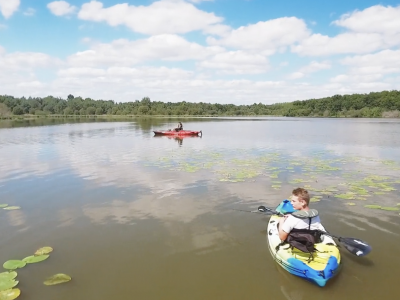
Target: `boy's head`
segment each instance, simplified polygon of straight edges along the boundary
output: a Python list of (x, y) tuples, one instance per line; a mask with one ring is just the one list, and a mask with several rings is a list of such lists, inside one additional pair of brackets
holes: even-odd
[(309, 204), (310, 198), (309, 194), (307, 190), (303, 188), (297, 188), (292, 191), (292, 198), (291, 202), (293, 206), (296, 210), (299, 210), (308, 206)]

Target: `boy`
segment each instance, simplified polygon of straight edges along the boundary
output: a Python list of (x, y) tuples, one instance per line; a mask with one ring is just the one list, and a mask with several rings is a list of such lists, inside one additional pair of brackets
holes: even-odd
[[(299, 218), (289, 214), (281, 218), (279, 222), (279, 236), (282, 241), (285, 241), (288, 237), (292, 229), (298, 229), (319, 230), (326, 231), (322, 225), (320, 219), (318, 215), (307, 218)], [(292, 191), (291, 203), (294, 209), (299, 211), (310, 212), (309, 205), (310, 197), (308, 191), (302, 188), (297, 188)]]

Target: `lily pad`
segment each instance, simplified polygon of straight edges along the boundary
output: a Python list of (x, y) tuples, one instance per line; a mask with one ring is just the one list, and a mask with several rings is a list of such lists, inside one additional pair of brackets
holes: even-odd
[(17, 277), (17, 272), (13, 271), (11, 272), (4, 272), (0, 273), (0, 281), (5, 280), (11, 280)]
[(0, 208), (4, 208), (8, 206), (8, 204), (0, 204)]
[(53, 250), (53, 248), (48, 246), (44, 247), (43, 247), (37, 250), (34, 254), (35, 255), (42, 255), (51, 253)]
[(22, 207), (16, 206), (9, 206), (2, 208), (5, 210), (17, 210), (21, 208)]
[(391, 211), (399, 211), (400, 209), (396, 207), (381, 207), (382, 210)]
[(13, 279), (11, 280), (6, 280), (4, 281), (0, 280), (0, 291), (8, 290), (16, 286), (16, 285), (20, 282)]
[(70, 276), (65, 274), (59, 273), (60, 274), (56, 274), (46, 279), (44, 282), (45, 285), (54, 285), (63, 283), (67, 282), (71, 280), (71, 278)]
[(374, 209), (379, 209), (382, 207), (379, 205), (366, 205), (363, 207)]
[(31, 255), (33, 256), (29, 256), (23, 259), (24, 262), (29, 263), (35, 263), (40, 262), (45, 260), (50, 256), (48, 255)]
[(21, 293), (19, 289), (17, 288), (13, 288), (15, 289), (10, 289), (2, 291), (0, 291), (0, 300), (13, 300), (17, 298), (20, 294)]
[(27, 263), (21, 260), (7, 260), (3, 265), (4, 268), (6, 269), (13, 270), (24, 267), (26, 264)]

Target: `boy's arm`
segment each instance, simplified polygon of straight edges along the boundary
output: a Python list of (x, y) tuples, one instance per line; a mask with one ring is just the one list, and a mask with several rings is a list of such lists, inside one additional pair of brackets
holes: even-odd
[(285, 232), (283, 229), (283, 224), (286, 220), (288, 216), (285, 216), (281, 218), (279, 222), (279, 236), (281, 240), (281, 241), (285, 241), (289, 234), (290, 233)]

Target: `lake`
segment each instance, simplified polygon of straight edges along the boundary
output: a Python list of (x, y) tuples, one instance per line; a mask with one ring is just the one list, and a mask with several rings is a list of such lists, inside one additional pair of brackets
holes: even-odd
[[(94, 300), (125, 299), (155, 300), (284, 299), (296, 300), (333, 299), (363, 299), (396, 298), (400, 293), (398, 279), (400, 275), (400, 197), (400, 119), (329, 119), (259, 117), (255, 118), (194, 118), (182, 119), (144, 118), (121, 120), (82, 119), (60, 120), (0, 121), (0, 204), (21, 207), (17, 210), (0, 210), (0, 263), (32, 255), (39, 247), (50, 246), (55, 249), (47, 260), (17, 270), (22, 299)], [(367, 257), (354, 257), (341, 246), (342, 270), (323, 289), (281, 270), (270, 255), (266, 238), (266, 227), (270, 216), (240, 211), (253, 211), (261, 204), (272, 208), (289, 196), (295, 187), (307, 187), (313, 197), (311, 207), (319, 210), (323, 224), (332, 234), (359, 238), (368, 242), (374, 249)], [(185, 129), (202, 130), (203, 136), (179, 139), (154, 136), (152, 130), (161, 130), (175, 127), (181, 120)], [(43, 286), (44, 279), (56, 273), (64, 273), (73, 277), (71, 282), (55, 286)], [(367, 205), (379, 205), (375, 209)]]

